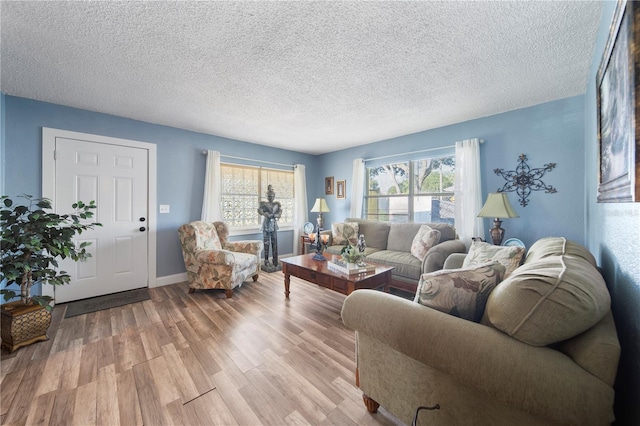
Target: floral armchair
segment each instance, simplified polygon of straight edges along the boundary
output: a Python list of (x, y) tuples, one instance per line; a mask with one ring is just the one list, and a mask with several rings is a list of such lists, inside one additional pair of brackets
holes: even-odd
[(197, 289), (224, 289), (227, 298), (231, 298), (235, 287), (241, 286), (243, 282), (252, 276), (254, 283), (258, 279), (260, 268), (260, 255), (263, 248), (263, 242), (258, 240), (236, 241), (228, 241), (229, 232), (226, 224), (219, 221), (212, 223), (201, 221), (196, 221), (182, 226), (178, 229), (189, 283), (189, 293), (193, 293)]

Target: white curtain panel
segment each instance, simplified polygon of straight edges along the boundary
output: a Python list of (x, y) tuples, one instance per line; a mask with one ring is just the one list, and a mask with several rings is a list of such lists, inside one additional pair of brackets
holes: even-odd
[(361, 218), (362, 216), (364, 192), (365, 170), (365, 166), (364, 159), (358, 158), (353, 160), (353, 168), (352, 181), (351, 196), (350, 217), (355, 218)]
[(201, 219), (202, 221), (211, 222), (222, 220), (221, 203), (221, 191), (222, 187), (221, 178), (220, 152), (209, 150), (207, 154), (205, 181)]
[(455, 226), (461, 240), (469, 247), (472, 241), (470, 238), (480, 236), (484, 237), (483, 224), (483, 219), (476, 217), (482, 207), (481, 175), (480, 170), (480, 140), (476, 138), (457, 142), (455, 143)]
[(308, 220), (308, 210), (306, 186), (306, 170), (305, 165), (299, 164), (294, 165), (294, 195), (295, 193), (294, 203), (293, 222), (294, 220), (293, 251), (294, 255), (297, 255), (300, 251), (300, 238), (302, 227)]

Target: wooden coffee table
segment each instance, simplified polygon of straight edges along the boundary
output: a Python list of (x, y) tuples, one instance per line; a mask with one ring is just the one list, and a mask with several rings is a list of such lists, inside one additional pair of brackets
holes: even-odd
[(337, 292), (348, 295), (358, 289), (374, 289), (383, 288), (387, 293), (389, 290), (389, 284), (391, 281), (391, 272), (395, 267), (375, 264), (375, 271), (358, 274), (344, 274), (330, 270), (326, 264), (333, 258), (340, 258), (340, 256), (324, 253), (325, 261), (313, 260), (314, 254), (308, 254), (280, 259), (284, 276), (285, 296), (289, 299), (290, 289), (290, 277), (293, 276), (316, 284), (330, 289)]

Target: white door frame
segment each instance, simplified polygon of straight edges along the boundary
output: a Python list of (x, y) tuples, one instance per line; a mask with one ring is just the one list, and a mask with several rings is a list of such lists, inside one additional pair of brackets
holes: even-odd
[[(63, 130), (43, 127), (42, 132), (42, 196), (51, 199), (54, 212), (56, 203), (55, 194), (56, 183), (55, 174), (55, 146), (56, 138), (61, 138), (137, 148), (148, 150), (148, 221), (147, 225), (148, 233), (148, 257), (147, 261), (148, 271), (148, 288), (156, 287), (156, 231), (157, 213), (156, 209), (157, 183), (157, 148), (155, 144), (144, 142)], [(54, 296), (54, 286), (42, 286), (42, 295)]]

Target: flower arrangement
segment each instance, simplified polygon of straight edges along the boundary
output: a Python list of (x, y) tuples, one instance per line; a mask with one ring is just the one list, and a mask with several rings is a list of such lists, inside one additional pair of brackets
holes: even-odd
[(362, 260), (363, 254), (359, 251), (357, 247), (352, 245), (346, 245), (341, 249), (341, 254), (342, 260), (348, 263), (358, 263)]

